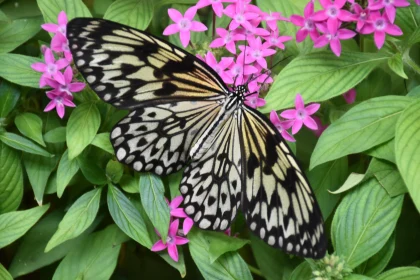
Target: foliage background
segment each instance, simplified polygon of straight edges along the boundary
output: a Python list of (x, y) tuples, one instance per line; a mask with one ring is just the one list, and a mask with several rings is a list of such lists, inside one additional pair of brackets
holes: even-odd
[[(147, 174), (136, 174), (116, 162), (108, 138), (111, 127), (127, 113), (115, 109), (99, 100), (90, 89), (75, 95), (77, 107), (68, 111), (64, 120), (60, 120), (55, 113), (42, 113), (46, 103), (45, 90), (38, 89), (39, 74), (30, 69), (30, 64), (40, 60), (40, 46), (49, 42), (51, 37), (39, 27), (44, 22), (55, 22), (59, 12), (64, 9), (70, 18), (84, 16), (106, 17), (159, 35), (168, 23), (167, 8), (173, 6), (180, 10), (196, 3), (192, 0), (86, 0), (38, 0), (0, 1), (0, 278), (77, 279), (135, 279), (139, 277), (165, 279), (201, 279), (311, 279), (311, 270), (322, 271), (333, 265), (292, 257), (270, 247), (248, 233), (241, 217), (234, 223), (232, 233), (239, 232), (239, 238), (194, 229), (188, 236), (190, 243), (184, 247), (179, 263), (175, 263), (167, 255), (150, 252), (149, 248), (158, 239), (152, 227), (167, 228), (168, 210), (163, 202), (163, 194), (171, 198), (177, 195), (181, 173), (162, 178)], [(312, 49), (310, 40), (300, 44), (288, 42), (284, 57), (291, 56), (274, 70), (278, 75), (266, 97), (267, 105), (261, 111), (279, 110), (291, 107), (296, 93), (301, 92), (307, 102), (322, 102), (320, 116), (324, 123), (332, 123), (319, 139), (307, 130), (296, 135), (297, 143), (293, 148), (305, 168), (318, 199), (327, 225), (330, 242), (329, 252), (338, 255), (354, 272), (346, 279), (420, 279), (420, 218), (420, 176), (420, 43), (420, 9), (412, 3), (409, 8), (398, 9), (396, 23), (405, 32), (401, 38), (388, 38), (384, 48), (378, 53), (370, 36), (345, 41), (340, 59), (329, 51)], [(278, 0), (256, 0), (262, 10), (280, 11), (286, 16), (302, 13), (306, 1)], [(340, 95), (353, 87), (358, 91), (357, 103), (346, 105)], [(290, 24), (281, 22), (280, 31), (293, 36), (297, 29)], [(201, 33), (191, 38), (194, 43), (212, 40)], [(212, 18), (204, 11), (199, 13), (202, 21)], [(179, 45), (179, 41), (171, 36), (171, 42)], [(149, 210), (159, 214), (152, 217)]]

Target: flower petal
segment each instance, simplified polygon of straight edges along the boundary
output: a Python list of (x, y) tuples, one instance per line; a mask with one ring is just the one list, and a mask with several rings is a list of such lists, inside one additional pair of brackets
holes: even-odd
[(334, 38), (330, 41), (330, 47), (334, 54), (338, 57), (340, 56), (341, 52), (341, 44), (339, 40), (340, 39)]
[(302, 128), (303, 122), (301, 119), (296, 119), (292, 127), (292, 134), (295, 134)]
[(183, 231), (184, 235), (187, 235), (191, 228), (192, 228), (193, 224), (194, 224), (192, 219), (190, 218), (185, 218), (185, 219), (183, 223)]
[(56, 62), (57, 70), (60, 70), (64, 68), (69, 65), (69, 61), (67, 59), (63, 58), (61, 59), (60, 59)]
[(197, 8), (195, 6), (191, 6), (193, 7), (188, 8), (184, 15), (185, 18), (190, 20), (194, 20), (193, 19), (197, 12)]
[(170, 257), (176, 262), (178, 262), (178, 250), (176, 245), (174, 244), (168, 244), (168, 252)]
[(85, 88), (86, 84), (82, 82), (75, 82), (77, 83), (72, 83), (68, 85), (70, 91), (73, 92), (79, 92)]
[(385, 29), (385, 32), (391, 35), (395, 36), (399, 36), (403, 34), (402, 30), (396, 25), (394, 24), (388, 24)]
[(68, 22), (67, 16), (65, 12), (63, 11), (61, 11), (58, 16), (58, 24), (61, 25), (66, 25)]
[(178, 245), (183, 245), (189, 242), (190, 241), (186, 238), (177, 236), (175, 238), (175, 244)]
[(320, 104), (318, 103), (315, 103), (311, 104), (305, 107), (305, 110), (308, 115), (311, 115), (318, 111), (320, 107)]
[(181, 208), (175, 208), (170, 211), (170, 214), (172, 217), (183, 218), (187, 217), (187, 214), (186, 216), (185, 211)]
[(55, 58), (54, 57), (51, 49), (50, 48), (46, 48), (44, 55), (45, 62), (48, 64), (53, 64), (55, 62)]
[(380, 49), (381, 49), (385, 41), (385, 32), (383, 31), (377, 31), (379, 30), (375, 31), (374, 36), (374, 40), (375, 44), (379, 50)]
[(67, 84), (71, 83), (73, 76), (73, 72), (71, 67), (69, 66), (65, 69), (64, 74), (64, 76), (66, 84)]
[(165, 28), (163, 32), (163, 35), (168, 36), (176, 33), (180, 31), (179, 28), (178, 24), (171, 24)]
[(293, 138), (292, 134), (291, 136), (287, 130), (283, 130), (281, 133), (281, 136), (286, 140), (290, 142), (295, 142), (297, 141)]
[(318, 126), (314, 119), (311, 117), (307, 116), (303, 121), (303, 122), (305, 125), (307, 127), (312, 130), (317, 130), (318, 128)]
[(295, 119), (296, 117), (296, 110), (294, 109), (289, 109), (284, 111), (279, 115), (282, 117), (286, 119)]
[(59, 26), (56, 24), (51, 23), (41, 24), (42, 29), (46, 30), (47, 32), (56, 33), (58, 30)]
[(190, 41), (190, 31), (185, 31), (181, 30), (180, 33), (180, 38), (181, 42), (184, 47), (187, 47)]
[(159, 240), (152, 246), (151, 251), (155, 252), (156, 251), (160, 251), (165, 249), (169, 246), (167, 244), (163, 244), (162, 240)]
[(168, 235), (171, 236), (175, 236), (178, 230), (179, 224), (179, 219), (177, 219), (173, 221), (170, 225)]
[(47, 68), (46, 64), (40, 62), (36, 62), (36, 63), (31, 64), (31, 68), (36, 71), (39, 72), (44, 72), (48, 69)]
[(55, 108), (56, 104), (57, 103), (53, 100), (51, 100), (47, 105), (44, 110), (44, 112), (46, 112), (50, 111)]
[(207, 29), (207, 28), (203, 23), (196, 21), (192, 21), (191, 25), (190, 30), (197, 32), (206, 31)]
[(182, 13), (181, 13), (177, 10), (173, 8), (169, 8), (171, 9), (168, 9), (168, 14), (172, 21), (174, 21), (176, 23), (180, 21), (183, 17)]
[(169, 205), (171, 209), (175, 209), (179, 207), (179, 205), (183, 202), (183, 198), (180, 194), (180, 196), (178, 196), (172, 199), (172, 200)]
[(51, 76), (59, 83), (63, 85), (65, 85), (65, 80), (63, 74), (59, 71), (58, 71)]
[(64, 117), (65, 111), (65, 106), (61, 103), (56, 103), (56, 109), (58, 116), (62, 119)]
[(295, 106), (297, 110), (304, 109), (304, 102), (302, 97), (301, 94), (298, 93), (295, 98)]

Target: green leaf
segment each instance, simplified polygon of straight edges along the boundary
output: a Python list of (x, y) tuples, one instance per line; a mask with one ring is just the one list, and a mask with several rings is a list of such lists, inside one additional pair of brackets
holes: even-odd
[(125, 174), (124, 174), (121, 179), (119, 183), (119, 184), (121, 187), (125, 192), (134, 194), (135, 193), (139, 193), (138, 182), (138, 178)]
[(395, 154), (395, 140), (393, 137), (393, 139), (389, 141), (374, 147), (371, 149), (367, 151), (367, 154), (372, 156), (376, 158), (383, 159), (391, 162), (395, 164), (396, 163)]
[(16, 210), (19, 206), (21, 202), (23, 194), (23, 176), (19, 153), (17, 152), (1, 142), (0, 143), (0, 214)]
[(1, 141), (5, 144), (15, 149), (23, 151), (29, 153), (39, 155), (46, 157), (52, 157), (52, 155), (31, 141), (19, 135), (12, 133), (6, 132), (1, 134), (0, 135), (0, 141)]
[(400, 267), (389, 270), (379, 275), (376, 279), (379, 280), (418, 280), (420, 277), (420, 268), (407, 266), (408, 267)]
[(99, 111), (94, 103), (83, 103), (74, 110), (70, 116), (67, 127), (66, 136), (66, 140), (68, 147), (69, 155), (69, 159), (72, 159), (78, 156), (92, 141), (95, 137), (100, 125), (101, 119)]
[(81, 245), (74, 248), (61, 262), (57, 268), (52, 280), (95, 279), (109, 279), (111, 276), (116, 266), (121, 245), (124, 242), (128, 239), (126, 235), (118, 229), (116, 225), (112, 225), (103, 230), (90, 235)]
[(44, 136), (44, 140), (48, 143), (61, 143), (66, 142), (66, 127), (57, 127), (47, 132)]
[(152, 242), (150, 239), (145, 222), (139, 212), (125, 195), (119, 189), (115, 187), (111, 184), (108, 184), (108, 190), (107, 201), (109, 210), (114, 221), (123, 232), (136, 241), (149, 249), (152, 247)]
[(12, 276), (10, 274), (4, 267), (0, 262), (0, 279), (5, 280), (13, 280)]
[(105, 151), (113, 155), (114, 155), (114, 150), (112, 145), (110, 141), (110, 133), (106, 132), (108, 133), (101, 133), (96, 135), (91, 143), (93, 145), (104, 150)]
[(416, 28), (412, 34), (408, 38), (405, 43), (406, 46), (409, 47), (413, 46), (416, 43), (420, 42), (420, 28)]
[(407, 108), (400, 117), (397, 124), (395, 140), (395, 149), (397, 165), (403, 179), (407, 187), (409, 193), (418, 210), (420, 211), (420, 188), (417, 186), (420, 181), (420, 156), (419, 158), (420, 150), (420, 99)]
[(45, 206), (36, 207), (28, 210), (11, 212), (0, 215), (0, 249), (8, 245), (22, 236), (35, 224), (48, 209), (50, 205), (43, 205)]
[(16, 277), (30, 273), (40, 268), (44, 267), (61, 259), (72, 249), (78, 247), (80, 244), (94, 228), (94, 227), (89, 228), (86, 232), (77, 238), (68, 241), (58, 246), (47, 253), (44, 252), (45, 247), (52, 236), (57, 229), (60, 221), (62, 220), (64, 213), (60, 211), (54, 211), (41, 220), (32, 228), (28, 232), (22, 239), (23, 239), (13, 258), (12, 262), (9, 269), (13, 277)]
[(119, 183), (123, 175), (124, 170), (124, 166), (122, 164), (115, 160), (111, 160), (107, 163), (106, 170), (106, 176), (114, 183)]
[(208, 231), (203, 233), (203, 237), (206, 239), (209, 244), (209, 252), (210, 262), (213, 263), (221, 256), (227, 252), (236, 251), (251, 241), (229, 236), (224, 233), (220, 232), (214, 232)]
[(352, 274), (348, 276), (344, 279), (349, 280), (374, 280), (374, 279), (364, 275), (356, 274)]
[(323, 216), (326, 221), (332, 212), (340, 198), (340, 196), (329, 193), (328, 190), (334, 190), (338, 189), (345, 180), (348, 173), (348, 165), (347, 158), (345, 157), (321, 165), (315, 168), (308, 173), (308, 178), (314, 191)]
[(41, 75), (41, 73), (35, 71), (29, 66), (32, 64), (37, 62), (41, 62), (41, 59), (33, 57), (16, 54), (6, 53), (8, 54), (0, 54), (0, 65), (3, 67), (0, 67), (0, 77), (1, 77), (13, 83), (24, 86), (35, 88), (39, 88), (39, 82)]
[(57, 180), (57, 197), (61, 197), (65, 189), (73, 177), (77, 172), (79, 169), (79, 165), (77, 160), (76, 159), (70, 160), (68, 156), (68, 150), (66, 150), (63, 154), (59, 163), (57, 171), (57, 178), (59, 178), (59, 180)]
[(45, 188), (45, 194), (53, 194), (57, 193), (57, 173), (55, 170), (50, 176), (48, 179), (47, 184)]
[(267, 113), (273, 110), (278, 110), (294, 106), (295, 97), (297, 93), (301, 93), (306, 103), (326, 100), (339, 95), (351, 89), (361, 81), (377, 66), (389, 58), (380, 54), (353, 52), (343, 52), (340, 57), (336, 57), (333, 53), (329, 52), (318, 52), (298, 57), (286, 66), (279, 74), (266, 97), (267, 105), (263, 107), (262, 112)]
[(57, 230), (49, 241), (44, 251), (47, 252), (68, 240), (73, 239), (79, 236), (92, 224), (96, 217), (99, 207), (100, 199), (102, 188), (96, 188), (86, 193), (77, 199), (70, 208), (60, 223)]
[(76, 159), (79, 166), (85, 178), (90, 182), (95, 185), (105, 185), (107, 182), (107, 178), (104, 169), (100, 167), (96, 164), (96, 160), (92, 158), (80, 156)]
[(232, 279), (241, 280), (252, 279), (251, 274), (245, 262), (237, 252), (230, 252), (226, 253), (220, 257), (213, 263), (210, 262), (209, 251), (209, 244), (205, 237), (205, 233), (194, 228), (188, 233), (189, 243), (189, 248), (192, 258), (205, 279)]
[(321, 164), (347, 155), (364, 151), (393, 138), (395, 133), (395, 124), (402, 112), (414, 99), (398, 96), (384, 96), (382, 97), (374, 98), (359, 104), (352, 108), (337, 121), (329, 126), (322, 134), (318, 141), (314, 151), (311, 157), (310, 169)]
[(351, 173), (348, 177), (344, 183), (340, 188), (335, 191), (329, 191), (333, 194), (339, 194), (349, 190), (356, 186), (364, 180), (366, 176), (365, 174)]
[(6, 81), (2, 81), (0, 84), (0, 118), (5, 118), (13, 109), (17, 103), (20, 97), (20, 92), (16, 86)]
[(22, 113), (15, 118), (15, 124), (19, 131), (25, 136), (31, 139), (41, 145), (45, 147), (46, 146), (43, 139), (42, 134), (42, 121), (40, 117), (32, 113)]
[(39, 32), (41, 28), (42, 21), (42, 17), (34, 17), (32, 18), (20, 19), (5, 23), (3, 22), (0, 23), (0, 53), (6, 53), (11, 51), (25, 42)]
[(56, 168), (58, 157), (50, 158), (44, 157), (37, 155), (25, 154), (23, 158), (24, 165), (32, 188), (34, 192), (35, 198), (38, 204), (42, 205), (43, 201), (43, 197), (45, 189), (48, 179), (52, 172)]
[(332, 241), (337, 255), (345, 257), (349, 266), (352, 268), (356, 267), (378, 252), (385, 244), (391, 235), (395, 227), (398, 218), (400, 214), (404, 196), (402, 195), (391, 199), (386, 192), (374, 178), (363, 183), (359, 188), (346, 195), (338, 207), (334, 216), (331, 228)]
[(168, 206), (165, 200), (164, 194), (165, 190), (162, 180), (157, 176), (151, 173), (144, 173), (146, 174), (141, 174), (139, 182), (139, 190), (142, 203), (145, 210), (152, 223), (157, 230), (161, 235), (161, 240), (166, 240), (169, 226), (170, 218), (170, 211)]
[(70, 1), (62, 0), (37, 0), (38, 6), (41, 11), (44, 18), (45, 22), (50, 23), (57, 23), (57, 19), (58, 15), (61, 11), (65, 11), (69, 21), (76, 17), (92, 17), (91, 13), (84, 3), (80, 0), (74, 0)]
[(180, 190), (179, 191), (181, 181), (183, 177), (183, 172), (184, 170), (183, 169), (175, 173), (171, 174), (164, 178), (165, 182), (165, 184), (169, 185), (170, 196), (171, 200), (177, 196), (181, 195)]
[(289, 280), (294, 280), (311, 279), (312, 274), (312, 270), (308, 262), (303, 262), (295, 268), (290, 276)]
[(187, 275), (186, 270), (184, 256), (183, 249), (182, 247), (178, 247), (178, 262), (176, 262), (171, 258), (167, 252), (158, 252), (158, 255), (163, 259), (170, 265), (179, 271), (181, 277), (185, 279), (186, 273)]
[(404, 66), (402, 57), (401, 53), (397, 53), (388, 59), (388, 65), (392, 71), (401, 77), (405, 79), (409, 79), (408, 78), (404, 71)]
[(390, 197), (394, 197), (403, 194), (407, 192), (407, 189), (395, 165), (386, 161), (381, 160), (373, 158), (370, 164), (366, 174), (368, 176), (374, 176), (379, 183), (386, 191)]
[(140, 30), (146, 30), (150, 23), (152, 19), (153, 15), (153, 8), (154, 4), (152, 0), (117, 0), (108, 8), (103, 18), (136, 28)]
[(357, 96), (356, 100), (360, 102), (368, 100), (377, 97), (387, 95), (392, 95), (392, 76), (380, 68), (376, 68), (360, 83), (356, 86)]

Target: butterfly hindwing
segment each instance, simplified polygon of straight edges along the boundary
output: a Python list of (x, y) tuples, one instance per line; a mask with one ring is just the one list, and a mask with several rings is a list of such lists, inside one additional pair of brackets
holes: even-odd
[(252, 231), (271, 246), (280, 248), (289, 253), (305, 257), (320, 258), (325, 255), (326, 245), (322, 215), (308, 181), (292, 153), (274, 126), (269, 122), (267, 118), (257, 111), (247, 107), (243, 107), (242, 130), (243, 139), (244, 173), (243, 179), (245, 183), (243, 198), (243, 210), (247, 223)]

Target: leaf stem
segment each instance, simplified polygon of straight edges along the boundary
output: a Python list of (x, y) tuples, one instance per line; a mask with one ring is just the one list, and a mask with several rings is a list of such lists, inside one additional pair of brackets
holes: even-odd
[(247, 264), (249, 269), (252, 273), (261, 277), (264, 277), (265, 278), (263, 274), (260, 270), (253, 266), (249, 264)]
[(412, 60), (409, 54), (409, 50), (408, 50), (404, 52), (403, 57), (403, 61), (407, 63), (417, 74), (420, 74), (420, 66)]

